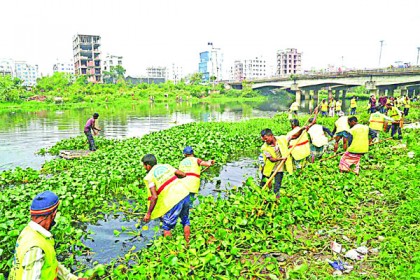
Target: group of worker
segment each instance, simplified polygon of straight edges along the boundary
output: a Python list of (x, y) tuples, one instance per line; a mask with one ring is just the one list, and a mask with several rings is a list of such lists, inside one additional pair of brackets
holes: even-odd
[[(183, 226), (185, 240), (189, 243), (190, 235), (190, 225), (189, 212), (195, 196), (199, 189), (200, 185), (201, 166), (209, 167), (214, 164), (214, 160), (205, 161), (194, 156), (193, 147), (187, 146), (183, 151), (184, 156), (177, 169), (168, 164), (158, 164), (156, 157), (152, 154), (145, 155), (141, 160), (147, 173), (144, 179), (148, 194), (148, 209), (143, 219), (146, 223), (152, 219), (161, 218), (164, 236), (169, 236), (179, 217)], [(20, 280), (25, 279), (38, 280), (63, 279), (67, 280), (86, 279), (77, 277), (57, 261), (51, 229), (54, 225), (60, 201), (57, 195), (50, 191), (45, 191), (35, 196), (33, 200), (30, 209), (31, 220), (22, 231), (17, 239), (12, 269), (9, 276), (9, 280)], [(94, 115), (94, 120), (99, 116)]]
[[(376, 107), (374, 112), (370, 116), (369, 125), (359, 124), (356, 116), (345, 116), (340, 107), (334, 107), (335, 111), (339, 117), (335, 122), (334, 127), (332, 131), (326, 127), (316, 123), (318, 112), (319, 110), (323, 116), (327, 116), (328, 104), (324, 99), (319, 106), (315, 109), (315, 117), (309, 120), (309, 125), (300, 128), (298, 119), (290, 119), (291, 131), (285, 135), (279, 136), (274, 136), (273, 131), (268, 128), (261, 131), (261, 138), (264, 143), (261, 148), (260, 162), (261, 178), (261, 186), (267, 185), (271, 188), (272, 182), (270, 181), (274, 180), (274, 192), (279, 198), (283, 175), (285, 170), (291, 174), (295, 170), (301, 170), (305, 161), (309, 161), (313, 163), (317, 158), (321, 158), (326, 150), (331, 140), (335, 140), (334, 149), (335, 154), (342, 139), (344, 152), (340, 160), (339, 169), (342, 172), (352, 172), (359, 175), (360, 165), (360, 160), (363, 154), (367, 153), (369, 149), (369, 145), (374, 141), (378, 141), (380, 131), (388, 132), (391, 128), (391, 138), (398, 132), (398, 139), (402, 139), (401, 129), (403, 122), (403, 113), (391, 102), (385, 103), (387, 116), (381, 112), (381, 107)], [(351, 115), (355, 114), (357, 106), (354, 96), (351, 102)], [(291, 111), (297, 110), (296, 104), (292, 104)], [(392, 123), (388, 127), (388, 121)]]
[(376, 113), (374, 112), (378, 111), (381, 113), (386, 113), (387, 111), (387, 105), (392, 103), (394, 108), (395, 107), (402, 111), (404, 116), (408, 116), (409, 110), (411, 106), (411, 100), (409, 96), (393, 97), (388, 97), (384, 95), (381, 95), (377, 101), (375, 95), (371, 95), (369, 99), (369, 101), (367, 107), (369, 113)]

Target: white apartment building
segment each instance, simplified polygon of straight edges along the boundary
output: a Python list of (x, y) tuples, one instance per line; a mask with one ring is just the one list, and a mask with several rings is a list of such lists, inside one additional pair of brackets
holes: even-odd
[(236, 60), (233, 67), (231, 71), (231, 78), (236, 81), (249, 80), (247, 81), (266, 78), (271, 75), (269, 73), (269, 68), (267, 65), (267, 61), (262, 56), (243, 60)]
[(156, 66), (156, 67), (153, 66), (151, 67), (146, 68), (147, 78), (164, 78), (166, 81), (167, 77), (167, 68), (165, 67)]
[(301, 72), (301, 61), (302, 53), (297, 51), (297, 49), (293, 48), (288, 48), (290, 49), (283, 50), (279, 50), (277, 53), (277, 75), (281, 77), (289, 76), (293, 74), (296, 74)]
[(54, 73), (59, 72), (71, 74), (73, 75), (75, 73), (74, 68), (74, 63), (69, 61), (67, 62), (61, 61), (57, 61), (53, 66), (53, 71)]
[(118, 65), (122, 66), (123, 64), (123, 58), (124, 57), (115, 55), (107, 54), (103, 60), (103, 71), (110, 71), (112, 66), (113, 67), (114, 67)]
[(174, 82), (175, 84), (179, 82), (183, 77), (184, 79), (184, 75), (182, 66), (177, 65), (173, 63), (169, 68), (168, 75), (167, 79)]
[(15, 76), (14, 70), (15, 64), (13, 60), (11, 59), (0, 59), (0, 75), (5, 76), (5, 75), (9, 75), (13, 77)]
[(15, 77), (16, 77), (22, 80), (22, 85), (25, 86), (32, 86), (36, 85), (36, 81), (39, 76), (38, 75), (38, 65), (31, 65), (24, 61), (16, 61), (15, 64)]

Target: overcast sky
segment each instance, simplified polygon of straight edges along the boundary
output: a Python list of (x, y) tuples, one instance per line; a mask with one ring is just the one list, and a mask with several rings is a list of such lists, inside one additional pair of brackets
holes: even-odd
[(333, 0), (261, 0), (257, 1), (239, 0), (214, 0), (210, 1), (192, 0), (130, 0), (0, 0), (2, 26), (0, 44), (0, 58), (10, 58), (38, 64), (43, 75), (52, 73), (52, 66), (57, 59), (72, 60), (72, 39), (75, 34), (93, 34), (102, 36), (102, 52), (123, 56), (128, 75), (142, 75), (148, 66), (166, 66), (173, 63), (183, 66), (185, 73), (198, 72), (199, 52), (207, 50), (207, 42), (213, 42), (214, 46), (223, 49), (226, 67), (231, 65), (235, 59), (247, 59), (262, 55), (274, 64), (276, 51), (285, 48), (296, 48), (303, 53), (302, 61), (303, 69), (322, 68), (332, 64), (340, 66), (343, 60), (346, 67), (369, 68), (378, 67), (380, 40), (384, 40), (381, 66), (386, 66), (396, 61), (416, 63), (417, 49), (420, 45), (420, 0), (385, 1), (381, 0), (353, 0), (349, 1)]

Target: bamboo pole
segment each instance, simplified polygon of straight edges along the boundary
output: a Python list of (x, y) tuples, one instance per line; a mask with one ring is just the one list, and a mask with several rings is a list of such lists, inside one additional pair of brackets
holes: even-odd
[[(299, 141), (304, 134), (303, 131), (299, 137), (298, 137), (296, 141), (292, 147), (288, 152), (284, 158), (269, 178), (263, 187), (265, 190), (274, 178), (275, 176), (284, 165), (287, 159), (291, 154), (291, 153), (297, 145), (299, 142)], [(301, 129), (301, 130), (305, 130), (306, 129), (305, 127), (308, 123), (310, 118), (311, 120), (312, 116), (312, 114), (308, 119), (305, 124)], [(314, 111), (315, 115), (315, 119), (318, 113), (318, 106)]]
[[(318, 161), (320, 162), (325, 161), (329, 159), (331, 159), (344, 154), (346, 151), (339, 153), (329, 157), (321, 159), (321, 160)], [(371, 146), (372, 145), (378, 144), (385, 141), (391, 140), (394, 138), (390, 137), (388, 138), (386, 138), (375, 143), (368, 144)]]

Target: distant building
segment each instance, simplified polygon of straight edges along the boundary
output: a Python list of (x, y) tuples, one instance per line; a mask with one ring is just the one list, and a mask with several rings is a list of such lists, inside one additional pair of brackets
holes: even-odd
[(277, 53), (277, 75), (282, 77), (287, 76), (301, 72), (301, 61), (302, 53), (298, 52), (297, 49), (291, 48), (289, 49), (283, 50), (279, 50)]
[(167, 69), (166, 67), (162, 67), (158, 66), (159, 67), (150, 67), (146, 68), (147, 78), (163, 78), (165, 81), (167, 78)]
[(114, 67), (118, 65), (121, 66), (123, 65), (123, 57), (121, 56), (119, 56), (107, 54), (105, 58), (103, 60), (103, 71), (110, 71), (112, 66), (113, 67)]
[(168, 80), (172, 81), (176, 84), (177, 83), (183, 78), (184, 78), (184, 75), (182, 66), (177, 65), (173, 64), (169, 67)]
[(140, 77), (135, 77), (127, 76), (125, 79), (126, 82), (134, 85), (143, 83), (152, 84), (157, 84), (164, 83), (166, 79), (162, 78), (158, 78)]
[(71, 74), (74, 74), (75, 72), (74, 67), (74, 63), (70, 62), (57, 61), (53, 66), (53, 71), (54, 73), (59, 72)]
[(9, 75), (13, 77), (15, 76), (15, 70), (14, 72), (15, 62), (11, 59), (0, 59), (0, 75), (4, 76)]
[(200, 53), (199, 72), (203, 74), (203, 81), (210, 81), (211, 77), (215, 77), (215, 81), (219, 81), (223, 79), (223, 66), (222, 68), (223, 62), (223, 54), (220, 48), (214, 48), (212, 43), (207, 44), (212, 47), (211, 49)]
[(16, 61), (15, 64), (15, 77), (20, 78), (18, 79), (22, 80), (22, 85), (25, 86), (32, 86), (36, 85), (36, 83), (38, 76), (38, 65), (31, 65), (24, 61)]
[(232, 75), (231, 79), (235, 81), (242, 81), (244, 78), (244, 64), (242, 61), (238, 60), (236, 60), (235, 62), (234, 60), (234, 65), (232, 71)]
[(87, 75), (90, 82), (98, 83), (102, 82), (101, 55), (100, 49), (101, 43), (101, 37), (97, 35), (86, 35), (76, 34), (73, 39), (74, 70), (76, 75)]

